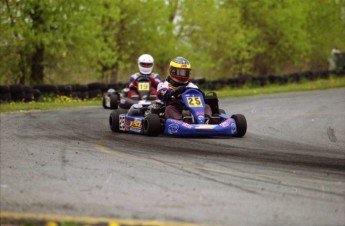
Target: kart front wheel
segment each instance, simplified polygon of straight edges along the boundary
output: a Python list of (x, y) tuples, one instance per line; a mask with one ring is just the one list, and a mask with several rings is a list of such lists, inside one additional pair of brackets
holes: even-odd
[(160, 119), (158, 115), (154, 114), (149, 114), (145, 117), (144, 122), (144, 134), (148, 136), (158, 136), (159, 133), (161, 129)]
[(118, 132), (121, 130), (119, 129), (120, 125), (119, 118), (120, 114), (125, 114), (126, 112), (125, 110), (121, 109), (117, 109), (113, 111), (112, 111), (109, 117), (109, 123), (110, 127), (113, 132)]
[(246, 134), (247, 128), (247, 122), (245, 116), (241, 114), (234, 114), (236, 115), (232, 115), (231, 118), (233, 118), (235, 120), (237, 128), (237, 134), (233, 135), (236, 137), (242, 137)]

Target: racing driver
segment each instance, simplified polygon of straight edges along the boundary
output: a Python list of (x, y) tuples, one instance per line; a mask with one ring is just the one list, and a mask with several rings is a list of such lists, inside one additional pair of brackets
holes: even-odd
[[(183, 105), (180, 104), (177, 98), (182, 93), (188, 88), (193, 88), (198, 89), (198, 86), (191, 82), (190, 81), (191, 66), (190, 62), (186, 59), (182, 57), (177, 57), (172, 60), (171, 61), (169, 66), (167, 79), (163, 82), (159, 83), (157, 90), (158, 98), (166, 104), (165, 115), (166, 119), (170, 118), (178, 120), (182, 120), (183, 116), (182, 112), (183, 110)], [(206, 104), (205, 111), (205, 116), (209, 118), (212, 114), (210, 106)]]

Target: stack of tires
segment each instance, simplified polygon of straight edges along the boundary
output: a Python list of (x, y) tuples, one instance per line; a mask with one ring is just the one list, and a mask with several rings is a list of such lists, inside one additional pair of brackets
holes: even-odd
[[(89, 89), (88, 85), (73, 84), (73, 85), (69, 84), (61, 85), (51, 85), (47, 84), (49, 85), (37, 85), (33, 87), (41, 91), (42, 95), (53, 96), (57, 96), (57, 95), (70, 97), (76, 99), (80, 99), (85, 100), (83, 99), (91, 98), (89, 94)], [(94, 97), (98, 96), (98, 94), (102, 92), (98, 90), (97, 90), (90, 94), (96, 95)], [(90, 87), (94, 88), (94, 85)]]
[(58, 94), (58, 90), (57, 86), (53, 85), (52, 85), (46, 84), (48, 85), (36, 85), (32, 88), (39, 90), (42, 96), (43, 95), (56, 96)]
[(56, 93), (60, 96), (63, 96), (72, 97), (72, 85), (58, 85), (57, 88), (58, 93)]
[(104, 91), (105, 92), (107, 88), (105, 84), (103, 83), (91, 83), (86, 86), (88, 86), (88, 90), (89, 98), (101, 97), (103, 93), (103, 89)]
[(85, 85), (75, 84), (76, 85), (72, 85), (72, 97), (76, 99), (80, 99), (83, 100), (89, 98), (88, 87), (89, 86)]
[(16, 85), (11, 85), (9, 86), (11, 94), (12, 100), (13, 101), (17, 102), (24, 101), (25, 97), (24, 88), (24, 86), (20, 84)]
[(120, 91), (119, 92), (127, 86), (127, 83), (119, 82), (115, 83), (111, 83), (107, 84), (107, 90), (110, 89), (115, 89), (116, 91)]
[(28, 102), (32, 101), (37, 100), (40, 98), (40, 91), (31, 87), (18, 84), (19, 85), (9, 85), (11, 86), (1, 85), (0, 88), (0, 103), (4, 102), (8, 102), (12, 101), (17, 102)]
[(0, 85), (0, 103), (6, 102), (10, 102), (12, 99), (10, 91), (9, 86), (4, 85)]

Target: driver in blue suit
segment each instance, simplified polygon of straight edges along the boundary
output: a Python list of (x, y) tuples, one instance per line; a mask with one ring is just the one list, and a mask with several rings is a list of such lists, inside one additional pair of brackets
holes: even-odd
[[(184, 92), (188, 88), (194, 88), (198, 89), (198, 86), (191, 82), (190, 81), (191, 64), (188, 60), (182, 57), (175, 57), (170, 63), (168, 72), (169, 72), (167, 79), (163, 82), (159, 83), (157, 89), (158, 98), (166, 104), (165, 115), (166, 119), (170, 118), (180, 120), (183, 118), (182, 111), (183, 111), (183, 107), (176, 98)], [(206, 117), (212, 116), (212, 112), (210, 106), (206, 104), (205, 109), (205, 113)]]

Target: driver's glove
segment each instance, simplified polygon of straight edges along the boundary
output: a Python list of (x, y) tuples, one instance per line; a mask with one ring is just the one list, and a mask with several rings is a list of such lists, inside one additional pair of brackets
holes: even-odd
[(187, 87), (185, 86), (181, 86), (179, 87), (174, 91), (173, 96), (177, 97), (186, 91)]
[(166, 102), (170, 101), (174, 93), (174, 91), (169, 89), (164, 88), (162, 89), (158, 92), (158, 98), (164, 102)]

